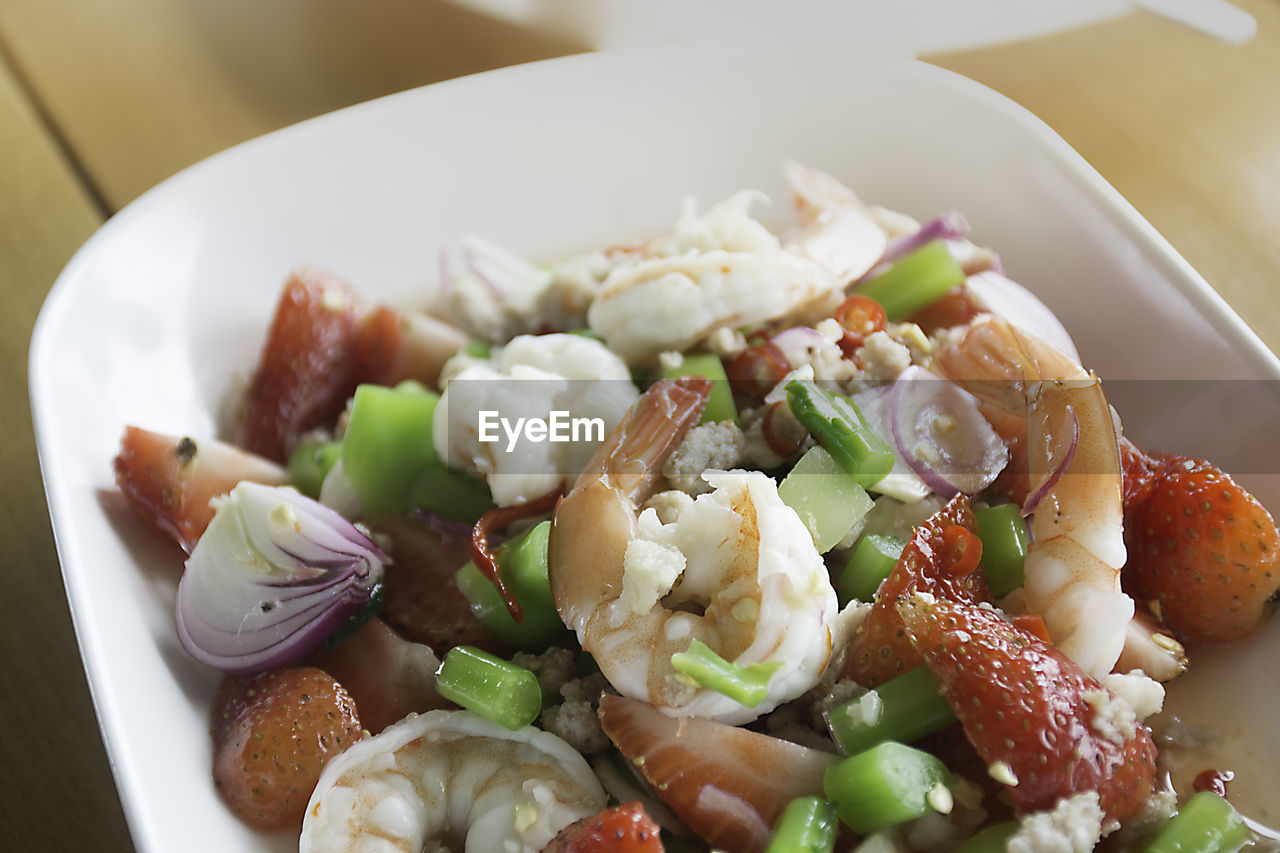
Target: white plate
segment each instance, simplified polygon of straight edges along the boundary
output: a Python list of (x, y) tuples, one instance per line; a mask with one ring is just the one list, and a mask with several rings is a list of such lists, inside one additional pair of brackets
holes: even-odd
[[(668, 228), (685, 193), (709, 202), (745, 186), (770, 192), (780, 222), (787, 209), (777, 164), (786, 155), (833, 172), (870, 200), (924, 217), (953, 207), (966, 213), (977, 239), (999, 250), (1009, 271), (1042, 295), (1076, 335), (1086, 362), (1105, 377), (1276, 379), (1280, 364), (1184, 261), (1076, 154), (1034, 117), (979, 85), (915, 61), (870, 67), (830, 51), (771, 55), (690, 49), (657, 56), (580, 56), (465, 78), (365, 104), (292, 127), (213, 157), (157, 187), (110, 221), (85, 245), (58, 279), (40, 316), (31, 353), (31, 391), (40, 455), (70, 604), (104, 738), (135, 842), (145, 851), (288, 849), (294, 838), (264, 839), (234, 821), (210, 784), (208, 707), (218, 676), (185, 657), (171, 628), (176, 552), (140, 528), (114, 492), (110, 465), (124, 424), (195, 435), (211, 434), (232, 379), (250, 369), (283, 280), (292, 266), (305, 261), (338, 272), (370, 297), (412, 305), (433, 277), (439, 245), (471, 230), (538, 260)], [(1228, 420), (1203, 404), (1169, 416), (1147, 406), (1122, 409), (1133, 432), (1148, 442), (1215, 457), (1245, 473), (1276, 473), (1272, 408), (1248, 402)], [(1279, 681), (1267, 678), (1248, 697), (1274, 719)], [(1275, 478), (1250, 477), (1250, 484), (1273, 506), (1280, 506)], [(1269, 725), (1267, 754), (1280, 755), (1280, 727)]]

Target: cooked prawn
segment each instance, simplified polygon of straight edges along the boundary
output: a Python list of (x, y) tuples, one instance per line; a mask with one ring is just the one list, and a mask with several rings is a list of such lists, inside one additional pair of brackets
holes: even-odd
[(648, 242), (641, 251), (620, 255), (596, 294), (587, 315), (590, 327), (602, 335), (611, 349), (633, 364), (652, 363), (663, 350), (687, 351), (721, 328), (733, 328), (779, 319), (816, 304), (838, 304), (849, 281), (867, 270), (881, 257), (888, 240), (883, 229), (851, 191), (826, 174), (788, 162), (785, 172), (798, 201), (801, 224), (784, 242), (748, 213), (752, 203), (763, 195), (749, 191), (739, 192), (699, 215), (689, 201), (672, 234)]
[[(1031, 522), (1033, 541), (1026, 556), (1024, 607), (1042, 616), (1055, 645), (1094, 676), (1110, 672), (1121, 653), (1134, 612), (1133, 600), (1121, 590), (1120, 571), (1126, 560), (1121, 497), (1121, 474), (1114, 422), (1098, 377), (1048, 344), (998, 318), (989, 316), (977, 319), (958, 342), (938, 352), (934, 363), (943, 374), (985, 401), (1011, 412), (1026, 411), (1028, 460), (1033, 483), (1045, 483)], [(1066, 459), (1070, 459), (1056, 483), (1045, 480)]]
[[(654, 704), (672, 716), (705, 716), (733, 724), (747, 722), (815, 686), (829, 659), (837, 602), (822, 559), (798, 514), (781, 502), (772, 479), (756, 471), (708, 471), (703, 476), (715, 491), (696, 497), (670, 525), (661, 523), (652, 509), (639, 513), (639, 505), (651, 495), (668, 456), (698, 420), (709, 392), (709, 379), (689, 378), (659, 382), (643, 395), (620, 426), (606, 440), (557, 509), (550, 544), (550, 580), (557, 609), (612, 685), (622, 694)], [(691, 682), (674, 669), (671, 655), (688, 650), (693, 640), (702, 641), (726, 661), (739, 666), (776, 662), (784, 665), (770, 677), (765, 698), (755, 708)]]
[(558, 737), (530, 726), (513, 732), (468, 711), (434, 711), (405, 719), (376, 736), (357, 743), (328, 763), (308, 804), (300, 840), (300, 853), (396, 851), (419, 853), (432, 841), (455, 850), (537, 853), (566, 825), (599, 811), (605, 804), (605, 794), (584, 758)]

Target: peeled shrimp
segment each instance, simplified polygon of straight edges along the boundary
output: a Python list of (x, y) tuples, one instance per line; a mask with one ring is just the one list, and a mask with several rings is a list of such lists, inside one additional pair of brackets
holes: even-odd
[(538, 853), (564, 826), (599, 811), (605, 805), (605, 794), (584, 758), (558, 737), (529, 726), (513, 732), (468, 711), (434, 711), (399, 722), (376, 736), (359, 742), (333, 759), (325, 769), (308, 804), (300, 840), (300, 853), (379, 853), (393, 851), (420, 853), (430, 842), (469, 852)]
[[(799, 515), (780, 501), (773, 480), (758, 471), (707, 471), (703, 477), (715, 490), (697, 497), (666, 525), (652, 508), (640, 513), (638, 506), (652, 494), (666, 459), (700, 417), (710, 383), (702, 378), (659, 382), (643, 395), (617, 430), (610, 435), (556, 510), (550, 546), (550, 580), (557, 609), (612, 685), (624, 695), (651, 703), (672, 716), (701, 716), (735, 724), (749, 721), (815, 686), (829, 660), (837, 601), (823, 561)], [(770, 677), (765, 698), (755, 708), (696, 684), (673, 669), (672, 654), (687, 651), (695, 638), (736, 666), (779, 661), (783, 666)]]
[(1121, 495), (1121, 473), (1114, 421), (1097, 376), (1043, 341), (993, 316), (977, 319), (959, 341), (936, 354), (935, 367), (984, 401), (1011, 412), (1026, 411), (1029, 460), (1033, 484), (1042, 482), (1064, 457), (1074, 433), (1074, 452), (1060, 479), (1043, 491), (1031, 521), (1032, 541), (1025, 562), (1024, 605), (1029, 612), (1041, 614), (1054, 644), (1089, 673), (1099, 676), (1111, 671), (1121, 653), (1134, 612), (1133, 600), (1121, 590), (1120, 571), (1126, 560)]
[(783, 165), (784, 175), (793, 194), (802, 227), (788, 239), (787, 243), (822, 264), (844, 285), (867, 273), (883, 256), (888, 240), (887, 233), (853, 191), (825, 172), (788, 160)]
[(748, 213), (752, 202), (765, 197), (751, 190), (737, 193), (699, 215), (689, 201), (672, 234), (650, 241), (638, 252), (624, 254), (606, 276), (587, 313), (589, 326), (603, 336), (610, 348), (632, 363), (652, 363), (662, 351), (685, 351), (723, 327), (738, 327), (773, 320), (814, 304), (839, 303), (845, 284), (871, 267), (882, 255), (887, 239), (884, 231), (851, 191), (826, 174), (788, 162), (785, 172), (798, 200), (801, 224), (784, 242)]

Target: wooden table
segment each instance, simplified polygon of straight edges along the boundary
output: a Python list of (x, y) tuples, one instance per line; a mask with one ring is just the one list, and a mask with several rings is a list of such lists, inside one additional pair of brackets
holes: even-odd
[[(3, 316), (0, 475), (0, 541), (6, 542), (6, 588), (0, 596), (0, 722), (0, 829), (8, 849), (126, 850), (131, 846), (92, 711), (67, 610), (35, 458), (25, 381), (27, 343), (38, 308), (63, 263), (107, 216), (169, 174), (215, 151), (300, 119), (379, 95), (469, 72), (578, 51), (584, 46), (529, 35), (444, 3), (418, 0), (272, 0), (0, 0), (0, 287), (11, 307)], [(1146, 12), (1022, 43), (927, 58), (1008, 94), (1047, 121), (1137, 207), (1242, 315), (1273, 349), (1280, 348), (1280, 32), (1280, 1), (1238, 0), (1260, 23), (1257, 39), (1233, 48)]]

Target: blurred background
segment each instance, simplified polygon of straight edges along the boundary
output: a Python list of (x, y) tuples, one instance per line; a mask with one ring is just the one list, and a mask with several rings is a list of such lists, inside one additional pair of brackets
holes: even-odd
[(72, 254), (104, 220), (172, 173), (224, 148), (295, 122), (361, 101), (457, 76), (589, 50), (646, 50), (675, 40), (752, 39), (767, 62), (770, 42), (811, 39), (816, 32), (848, 33), (834, 48), (914, 55), (973, 78), (1020, 102), (1055, 129), (1116, 187), (1233, 306), (1274, 350), (1280, 343), (1280, 56), (1280, 0), (1145, 0), (1140, 5), (1114, 0), (1011, 0), (788, 3), (564, 0), (0, 0), (0, 292), (6, 296), (1, 345), (0, 542), (5, 542), (7, 587), (0, 595), (0, 731), (0, 823), (8, 850), (130, 850), (131, 846), (87, 692), (50, 533), (27, 405), (26, 356), (32, 325), (49, 287)]

